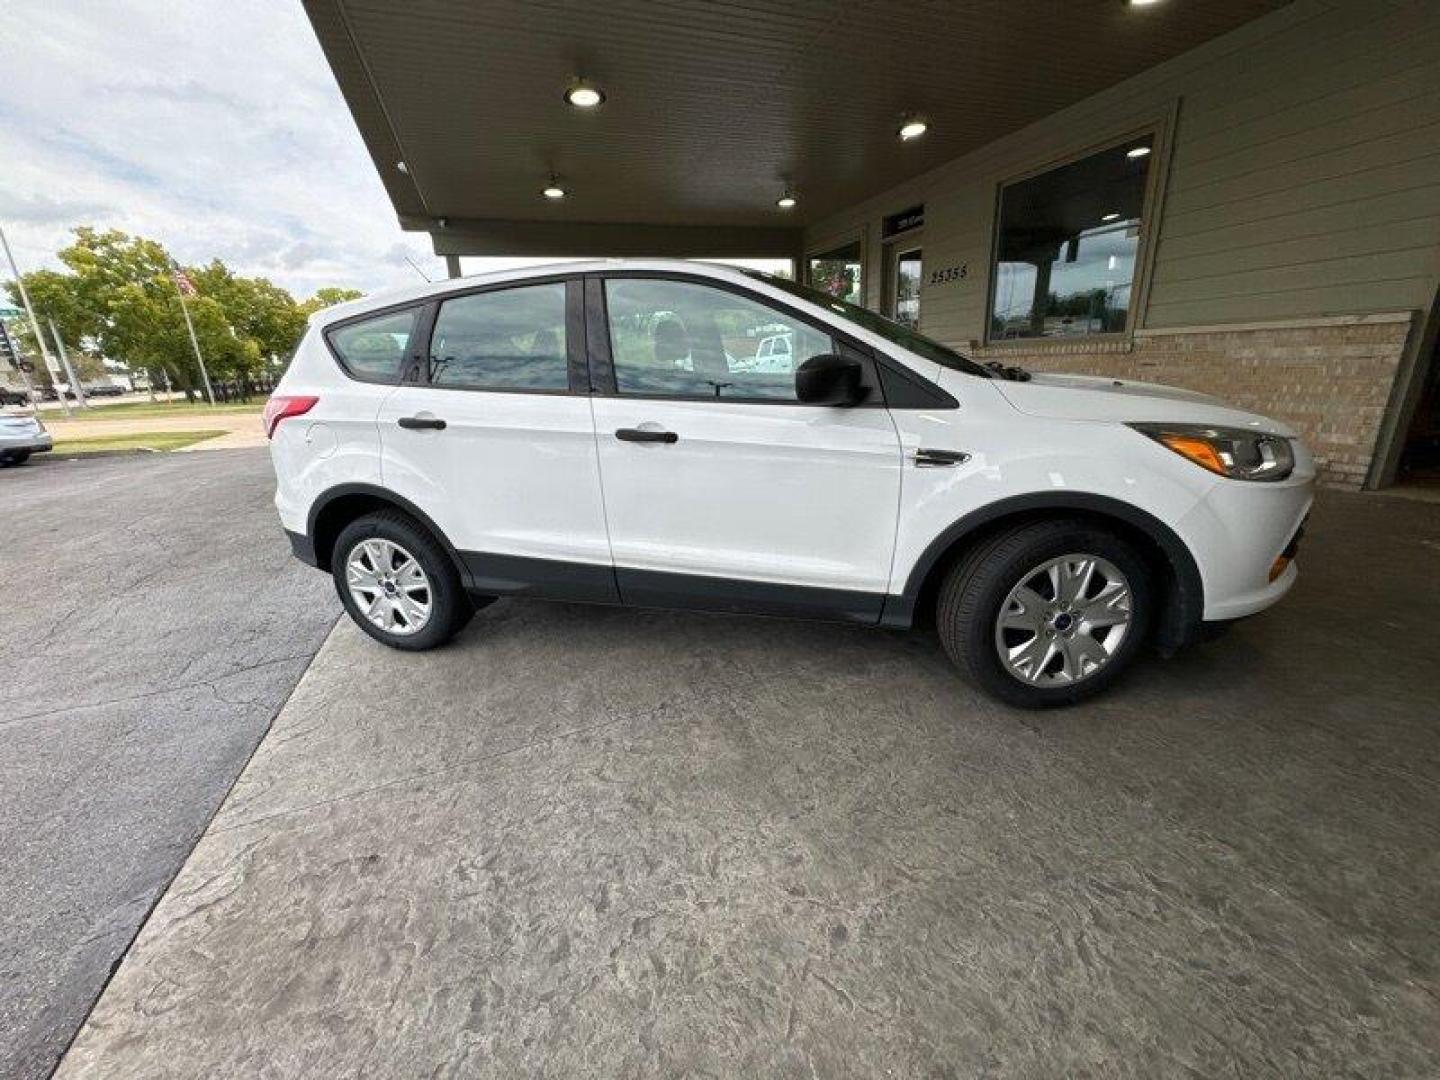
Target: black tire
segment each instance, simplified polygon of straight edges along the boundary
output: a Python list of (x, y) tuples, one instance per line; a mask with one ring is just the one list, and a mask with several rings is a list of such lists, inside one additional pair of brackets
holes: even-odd
[[(1072, 704), (1099, 694), (1123, 674), (1142, 648), (1154, 612), (1155, 595), (1149, 567), (1132, 545), (1102, 526), (1078, 519), (1056, 519), (1033, 522), (1005, 530), (976, 545), (950, 569), (940, 589), (935, 619), (941, 642), (950, 658), (982, 688), (1008, 704), (1024, 708), (1046, 708)], [(1008, 594), (1036, 567), (1067, 554), (1087, 554), (1105, 559), (1123, 574), (1131, 589), (1130, 625), (1109, 659), (1079, 681), (1057, 685), (1032, 685), (1009, 671), (1002, 660), (996, 643), (997, 621)]]
[(27, 462), (31, 455), (31, 450), (16, 450), (6, 452), (0, 455), (0, 466), (20, 465)]
[[(373, 638), (393, 648), (409, 651), (423, 651), (445, 643), (467, 624), (477, 606), (466, 593), (452, 559), (428, 530), (403, 513), (389, 510), (366, 514), (347, 525), (336, 538), (331, 561), (332, 578), (343, 605), (359, 627)], [(411, 554), (424, 572), (430, 584), (430, 617), (420, 630), (409, 634), (391, 633), (371, 622), (355, 601), (346, 582), (346, 563), (351, 551), (363, 541), (375, 538), (389, 540)]]

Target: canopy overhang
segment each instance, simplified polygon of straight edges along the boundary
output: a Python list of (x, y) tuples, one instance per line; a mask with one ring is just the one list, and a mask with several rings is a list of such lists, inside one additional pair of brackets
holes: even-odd
[[(804, 227), (1064, 108), (1278, 7), (1285, 0), (1175, 0), (1141, 7), (1122, 0), (976, 0), (907, 4), (876, 0), (609, 0), (599, 4), (544, 0), (304, 0), (309, 17), (404, 229), (429, 232), (440, 255), (796, 256)], [(602, 87), (608, 98), (598, 109), (581, 112), (563, 101), (564, 90), (580, 76)], [(912, 114), (926, 118), (931, 129), (912, 143), (897, 138), (900, 122)], [(557, 176), (567, 197), (551, 201), (539, 192)], [(789, 190), (799, 201), (788, 211), (775, 204)]]

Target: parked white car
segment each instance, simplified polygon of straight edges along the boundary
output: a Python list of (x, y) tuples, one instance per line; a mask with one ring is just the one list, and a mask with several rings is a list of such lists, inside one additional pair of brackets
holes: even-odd
[[(778, 278), (690, 262), (638, 261), (559, 265), (418, 287), (318, 312), (264, 414), (278, 482), (275, 503), (297, 556), (332, 573), (342, 602), (366, 634), (402, 650), (442, 644), (493, 597), (515, 595), (601, 603), (825, 617), (898, 628), (932, 620), (946, 649), (963, 670), (1000, 699), (1025, 707), (1074, 703), (1113, 682), (1149, 641), (1166, 653), (1195, 638), (1204, 626), (1254, 614), (1280, 599), (1297, 577), (1292, 557), (1313, 495), (1313, 459), (1289, 427), (1193, 392), (1118, 380), (991, 370), (873, 313)], [(724, 343), (779, 326), (798, 365), (793, 371), (735, 370)]]
[(0, 467), (22, 464), (34, 453), (50, 451), (53, 446), (52, 437), (37, 416), (30, 413), (0, 413)]
[(744, 370), (793, 374), (795, 369), (794, 358), (789, 334), (775, 334), (763, 338), (758, 341), (755, 354), (743, 362)]

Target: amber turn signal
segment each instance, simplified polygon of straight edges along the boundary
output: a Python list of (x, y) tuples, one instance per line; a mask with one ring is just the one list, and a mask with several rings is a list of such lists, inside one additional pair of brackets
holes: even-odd
[(1160, 441), (1171, 449), (1206, 469), (1220, 475), (1227, 475), (1227, 468), (1214, 447), (1209, 441), (1196, 437), (1171, 433), (1161, 433), (1158, 437)]
[(1269, 572), (1269, 581), (1273, 582), (1283, 573), (1290, 563), (1290, 558), (1285, 555), (1281, 555), (1274, 560)]

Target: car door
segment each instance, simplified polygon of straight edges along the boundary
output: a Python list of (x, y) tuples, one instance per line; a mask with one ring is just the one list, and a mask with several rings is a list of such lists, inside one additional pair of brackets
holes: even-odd
[[(710, 279), (617, 274), (591, 277), (586, 284), (596, 437), (609, 534), (620, 593), (625, 603), (839, 616), (875, 622), (882, 606), (893, 553), (902, 461), (895, 427), (880, 398), (850, 409), (801, 404), (794, 395), (794, 363), (838, 348), (826, 329), (769, 303), (740, 286)], [(761, 343), (776, 336), (776, 324), (784, 326), (793, 360), (776, 371), (774, 345), (768, 363), (755, 362)]]
[(395, 389), (380, 408), (384, 486), (412, 501), (433, 519), (461, 555), (476, 590), (614, 602), (616, 594), (598, 480), (597, 458), (584, 358), (583, 287), (580, 279), (531, 280), (482, 288), (442, 298), (430, 312), (416, 356), (415, 376)]

